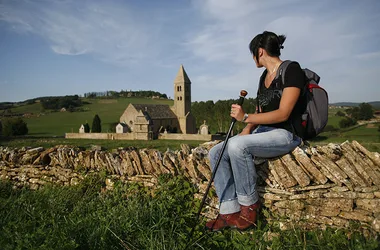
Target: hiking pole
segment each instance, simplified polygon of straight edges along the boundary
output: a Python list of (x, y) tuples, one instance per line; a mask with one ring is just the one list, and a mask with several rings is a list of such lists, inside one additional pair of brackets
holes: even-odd
[[(199, 219), (201, 212), (206, 200), (209, 191), (211, 187), (213, 181), (215, 177), (216, 172), (218, 168), (228, 140), (232, 132), (235, 122), (236, 124), (236, 119), (232, 118), (231, 122), (225, 141), (224, 141), (217, 161), (212, 173), (212, 175), (209, 181), (199, 209), (196, 216), (195, 223), (189, 235), (188, 241), (186, 246), (185, 247), (186, 250), (192, 237), (197, 223)], [(238, 101), (238, 105), (242, 106), (245, 97), (248, 93), (244, 90), (240, 90), (240, 96)]]

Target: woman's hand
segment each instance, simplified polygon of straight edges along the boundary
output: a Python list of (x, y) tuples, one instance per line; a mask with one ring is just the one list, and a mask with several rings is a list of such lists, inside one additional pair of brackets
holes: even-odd
[(238, 121), (242, 121), (245, 113), (243, 109), (240, 105), (236, 104), (232, 104), (231, 106), (231, 110), (230, 115), (231, 117), (236, 119)]

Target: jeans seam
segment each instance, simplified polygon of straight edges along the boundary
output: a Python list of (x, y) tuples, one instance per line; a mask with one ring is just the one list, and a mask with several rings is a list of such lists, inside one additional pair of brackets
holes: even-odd
[[(252, 157), (252, 154), (250, 152), (249, 153), (245, 147), (243, 150), (244, 152), (243, 153), (245, 162), (247, 183), (249, 183), (249, 185), (252, 185), (257, 183), (252, 183), (251, 179), (248, 177), (251, 177), (252, 173), (250, 173), (249, 163), (247, 158), (251, 155)], [(253, 156), (251, 160), (252, 161), (253, 167), (254, 169), (255, 167), (253, 160)], [(256, 190), (256, 187), (255, 188)]]

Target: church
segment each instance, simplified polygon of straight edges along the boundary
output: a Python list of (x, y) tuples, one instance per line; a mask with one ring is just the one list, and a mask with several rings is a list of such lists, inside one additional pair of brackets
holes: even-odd
[(197, 134), (195, 119), (191, 113), (191, 82), (182, 64), (174, 81), (174, 106), (155, 104), (129, 104), (119, 119), (119, 123), (116, 128), (116, 133), (132, 133), (134, 138), (138, 140), (148, 140), (157, 139), (160, 133)]

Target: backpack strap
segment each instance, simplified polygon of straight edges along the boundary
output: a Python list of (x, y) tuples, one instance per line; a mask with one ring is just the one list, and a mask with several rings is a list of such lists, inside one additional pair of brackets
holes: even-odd
[[(284, 60), (280, 65), (277, 71), (277, 73), (275, 79), (281, 79), (281, 90), (282, 88), (282, 87), (285, 83), (285, 74), (287, 67), (293, 62), (289, 60)], [(296, 136), (295, 130), (293, 125), (291, 121), (291, 119), (293, 118), (289, 117), (288, 122), (292, 128), (293, 140), (295, 140)]]
[(289, 60), (286, 60), (282, 62), (279, 67), (277, 71), (277, 73), (275, 79), (281, 78), (281, 83), (282, 85), (285, 84), (285, 74), (287, 67), (293, 62)]

